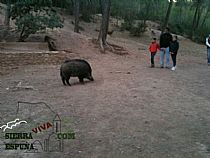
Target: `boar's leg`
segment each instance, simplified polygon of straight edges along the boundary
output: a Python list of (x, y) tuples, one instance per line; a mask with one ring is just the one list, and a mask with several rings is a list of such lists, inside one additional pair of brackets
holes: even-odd
[(70, 78), (69, 76), (66, 80), (66, 82), (70, 87), (71, 85), (69, 82)]
[(89, 81), (94, 81), (93, 77), (92, 76), (88, 76), (87, 79), (91, 80)]
[(91, 80), (89, 81), (94, 81), (94, 80), (91, 74), (88, 74), (87, 77), (87, 79)]
[(79, 78), (80, 83), (84, 83), (83, 77), (79, 76), (78, 78)]
[(66, 85), (65, 80), (65, 79), (66, 78), (62, 77), (61, 76), (63, 84)]

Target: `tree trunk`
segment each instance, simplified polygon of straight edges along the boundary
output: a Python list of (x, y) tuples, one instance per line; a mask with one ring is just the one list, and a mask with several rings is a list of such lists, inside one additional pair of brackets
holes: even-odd
[(179, 20), (179, 24), (182, 24), (183, 18), (184, 20), (183, 15), (183, 7), (182, 4), (179, 8), (179, 17), (180, 15)]
[(196, 20), (195, 28), (196, 30), (199, 26), (200, 19), (202, 14), (202, 12), (201, 8), (199, 8)]
[(199, 5), (197, 5), (194, 15), (192, 25), (191, 33), (190, 34), (190, 38), (192, 39), (193, 38), (196, 25), (196, 20), (198, 15)]
[(101, 26), (99, 34), (98, 39), (100, 43), (101, 50), (104, 52), (105, 51), (104, 46), (108, 46), (107, 42), (106, 42), (108, 30), (109, 24), (110, 10), (111, 4), (111, 0), (100, 0), (100, 2), (102, 10), (102, 19)]
[(208, 18), (208, 14), (210, 10), (210, 4), (209, 4), (205, 15), (201, 24), (201, 27), (203, 27), (205, 23), (207, 18)]
[(10, 13), (11, 7), (10, 0), (7, 0), (7, 6), (5, 11), (5, 15), (4, 24), (6, 27), (8, 31), (10, 24)]
[(80, 33), (79, 32), (79, 21), (80, 7), (80, 0), (74, 0), (74, 13), (75, 21), (74, 32)]
[(170, 0), (167, 11), (166, 15), (163, 26), (162, 27), (162, 31), (164, 31), (168, 24), (169, 19), (172, 8), (173, 4), (173, 0)]
[(25, 25), (22, 27), (22, 28), (18, 41), (19, 42), (24, 42), (29, 36), (29, 34), (25, 34), (26, 30), (27, 29)]

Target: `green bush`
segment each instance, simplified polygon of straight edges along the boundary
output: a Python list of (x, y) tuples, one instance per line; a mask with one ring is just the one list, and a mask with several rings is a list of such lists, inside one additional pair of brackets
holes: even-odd
[(120, 28), (121, 31), (126, 31), (124, 30), (130, 31), (132, 27), (133, 21), (127, 21), (127, 20), (123, 23), (122, 24)]
[(15, 23), (17, 27), (17, 31), (21, 33), (20, 34), (19, 41), (23, 41), (28, 38), (31, 34), (35, 34), (38, 31), (44, 30), (47, 28), (51, 28), (51, 29), (59, 27), (63, 27), (63, 26), (62, 22), (56, 11), (51, 8), (51, 4), (52, 5), (50, 0), (40, 0), (38, 4), (35, 0), (26, 0), (24, 1), (19, 1), (14, 4), (12, 8), (11, 15), (12, 19), (15, 19)]
[(132, 26), (130, 30), (130, 34), (134, 36), (138, 36), (138, 37), (142, 35), (146, 30), (146, 24), (143, 22), (138, 22), (137, 26)]
[(205, 39), (208, 35), (210, 30), (209, 31), (209, 27), (205, 26), (204, 26), (202, 27), (201, 27), (195, 31), (195, 33), (192, 40), (198, 43), (205, 43)]
[(92, 19), (92, 17), (90, 13), (89, 12), (85, 13), (87, 12), (83, 12), (81, 18), (84, 22), (90, 23)]
[(81, 17), (82, 20), (89, 23), (90, 22), (93, 20), (92, 17), (92, 15), (99, 13), (100, 13), (101, 9), (100, 11), (99, 1), (95, 0), (88, 1), (86, 0), (79, 0), (81, 1), (80, 8), (80, 12), (82, 16)]

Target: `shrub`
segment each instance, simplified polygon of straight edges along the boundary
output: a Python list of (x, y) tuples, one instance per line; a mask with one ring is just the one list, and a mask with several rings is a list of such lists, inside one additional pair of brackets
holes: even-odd
[(129, 21), (125, 20), (124, 24), (123, 22), (120, 28), (121, 31), (126, 31), (124, 30), (130, 31), (131, 30), (133, 21)]
[(12, 8), (11, 15), (12, 19), (15, 19), (15, 23), (17, 27), (17, 31), (20, 32), (19, 41), (24, 41), (30, 36), (28, 35), (34, 34), (38, 31), (44, 30), (47, 28), (51, 28), (51, 29), (59, 27), (63, 27), (62, 21), (56, 12), (56, 11), (51, 8), (51, 1), (49, 0), (41, 0), (37, 3), (36, 0), (25, 0), (23, 1), (18, 1), (14, 4)]
[(138, 36), (138, 37), (142, 35), (146, 30), (146, 24), (143, 22), (138, 22), (137, 26), (132, 26), (130, 30), (130, 34), (134, 36)]

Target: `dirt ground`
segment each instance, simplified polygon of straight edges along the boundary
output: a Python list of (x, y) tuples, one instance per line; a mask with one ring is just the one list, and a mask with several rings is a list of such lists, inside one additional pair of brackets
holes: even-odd
[[(63, 32), (59, 32), (59, 42), (64, 45), (59, 45), (65, 47), (78, 54), (78, 58), (84, 58), (91, 64), (93, 71), (94, 82), (86, 81), (84, 85), (79, 84), (77, 77), (70, 80), (72, 87), (63, 86), (59, 74), (60, 65), (35, 65), (19, 66), (18, 69), (12, 70), (5, 75), (0, 75), (0, 113), (3, 124), (9, 115), (13, 115), (18, 101), (34, 102), (45, 102), (63, 118), (62, 131), (73, 129), (76, 135), (76, 139), (72, 140), (66, 140), (64, 143), (64, 152), (23, 153), (22, 151), (10, 151), (0, 150), (0, 157), (5, 158), (54, 158), (58, 157), (67, 158), (206, 158), (210, 157), (210, 81), (210, 70), (206, 63), (206, 50), (205, 46), (194, 43), (188, 40), (181, 40), (178, 61), (177, 70), (174, 72), (168, 69), (163, 69), (159, 68), (159, 53), (156, 57), (156, 68), (149, 68), (149, 60), (148, 45), (150, 41), (149, 36), (138, 38), (132, 38), (125, 34), (122, 37), (121, 33), (114, 33), (112, 37), (108, 37), (108, 41), (122, 46), (126, 48), (129, 54), (121, 56), (108, 52), (105, 54), (101, 54), (98, 49), (91, 41), (92, 37), (96, 38), (97, 32), (93, 33), (91, 37), (89, 31), (82, 32), (81, 35), (71, 34), (64, 28)], [(12, 89), (20, 82), (26, 86), (33, 86), (34, 89)]]

